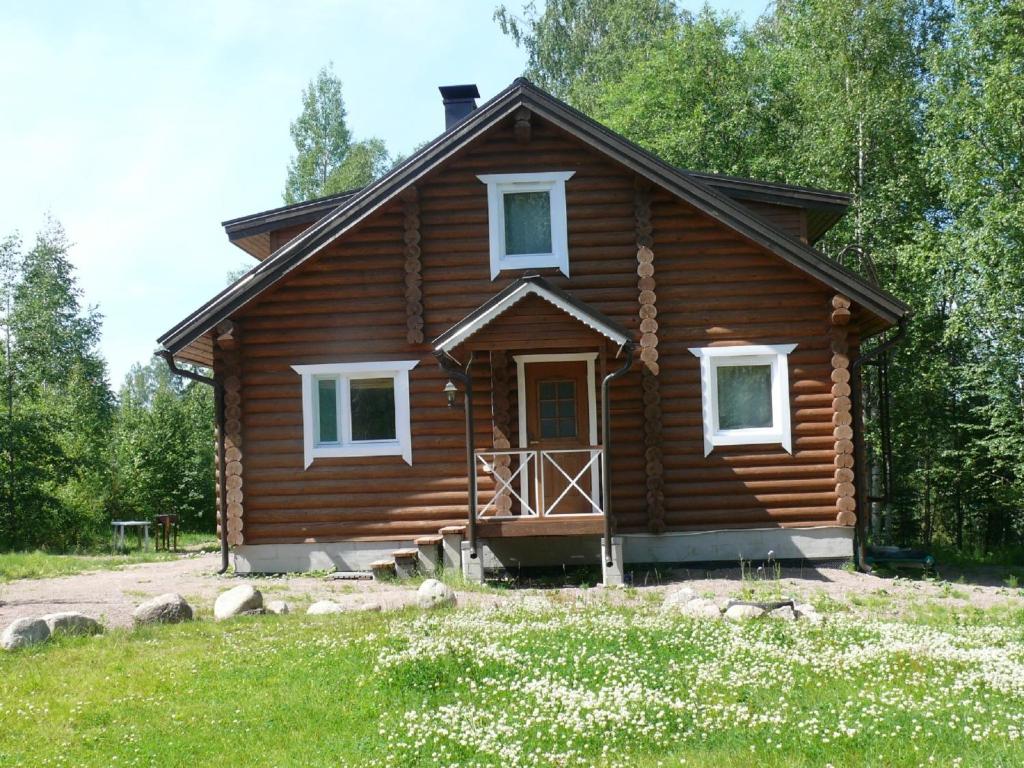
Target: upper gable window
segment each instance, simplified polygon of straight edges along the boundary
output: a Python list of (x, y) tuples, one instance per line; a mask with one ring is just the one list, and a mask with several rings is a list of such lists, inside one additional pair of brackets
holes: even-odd
[(517, 270), (552, 267), (569, 276), (565, 182), (574, 175), (574, 171), (534, 173), (478, 175), (479, 179), (487, 185), (491, 275), (494, 280), (502, 270)]

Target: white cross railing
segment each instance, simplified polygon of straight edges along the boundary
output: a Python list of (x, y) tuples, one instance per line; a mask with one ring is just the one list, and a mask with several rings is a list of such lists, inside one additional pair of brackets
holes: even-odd
[[(485, 449), (476, 452), (477, 467), (491, 480), (491, 484), (478, 482), (475, 503), (478, 520), (537, 518), (550, 515), (560, 517), (600, 515), (604, 513), (601, 495), (601, 474), (604, 470), (604, 450), (599, 447), (539, 450), (513, 450)], [(559, 511), (559, 507), (571, 494), (577, 494), (591, 506), (588, 512)], [(545, 469), (550, 468), (556, 472), (557, 483), (554, 488), (546, 487)], [(583, 462), (565, 460), (582, 455)], [(548, 497), (556, 494), (555, 498), (549, 501)]]
[[(545, 500), (544, 515), (557, 514), (563, 515), (572, 514), (603, 514), (603, 508), (600, 502), (600, 474), (602, 470), (603, 448), (582, 448), (580, 449), (557, 449), (540, 451), (541, 472), (541, 489), (540, 498)], [(547, 465), (552, 466), (568, 483), (551, 503), (546, 503), (547, 498), (543, 470)], [(591, 512), (573, 513), (555, 513), (556, 508), (574, 488), (591, 506)], [(570, 469), (568, 473), (555, 457), (589, 453), (589, 458), (579, 470)], [(589, 475), (589, 482), (585, 480), (583, 484), (590, 487), (589, 494), (579, 482), (585, 475)], [(570, 471), (575, 473), (570, 477)]]
[[(531, 474), (530, 467), (536, 462), (536, 452), (529, 450), (491, 450), (476, 452), (476, 458), (483, 471), (493, 479), (494, 484), (493, 493), (484, 506), (480, 508), (481, 492), (479, 481), (477, 487), (476, 509), (478, 518), (494, 519), (498, 518), (537, 517), (539, 512), (530, 503), (531, 494), (529, 490)], [(519, 500), (520, 510), (518, 515), (512, 514), (511, 505), (512, 499)], [(513, 472), (511, 466), (513, 458), (518, 459), (518, 465)], [(521, 479), (517, 485), (512, 485), (517, 478)]]

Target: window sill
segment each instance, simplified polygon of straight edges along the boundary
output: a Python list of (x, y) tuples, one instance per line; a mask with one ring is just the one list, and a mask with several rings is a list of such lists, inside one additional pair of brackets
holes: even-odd
[(411, 455), (407, 455), (405, 448), (399, 441), (369, 441), (364, 443), (345, 445), (332, 445), (314, 446), (310, 453), (310, 463), (321, 458), (340, 458), (386, 456), (402, 456), (406, 462), (411, 465)]

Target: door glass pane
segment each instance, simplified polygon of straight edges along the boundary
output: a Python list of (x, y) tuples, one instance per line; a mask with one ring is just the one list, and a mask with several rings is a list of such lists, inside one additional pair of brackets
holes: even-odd
[(766, 428), (773, 427), (771, 381), (771, 365), (717, 366), (719, 429)]
[(316, 379), (317, 408), (318, 412), (316, 444), (338, 443), (337, 394), (336, 379), (330, 378)]
[(350, 385), (352, 441), (387, 440), (396, 439), (394, 385), (394, 380), (389, 377), (373, 379), (351, 379)]
[(572, 381), (563, 381), (555, 382), (548, 381), (538, 383), (539, 428), (541, 438), (564, 438), (577, 436), (576, 411), (576, 384)]
[(507, 255), (538, 254), (547, 254), (552, 252), (551, 239), (550, 196), (548, 192), (524, 192), (503, 194), (505, 225), (505, 251)]

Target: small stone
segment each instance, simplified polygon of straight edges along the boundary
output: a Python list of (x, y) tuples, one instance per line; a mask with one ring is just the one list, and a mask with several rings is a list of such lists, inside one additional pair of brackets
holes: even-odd
[(307, 609), (307, 615), (319, 615), (336, 614), (345, 612), (344, 607), (337, 603), (329, 600), (324, 600), (313, 603)]
[(214, 606), (214, 615), (216, 620), (222, 620), (245, 614), (251, 614), (255, 612), (262, 612), (263, 602), (262, 594), (249, 584), (242, 584), (227, 591), (218, 596)]
[(52, 637), (61, 634), (76, 635), (90, 635), (102, 633), (102, 627), (96, 620), (77, 612), (59, 612), (41, 616), (42, 620), (46, 622)]
[(683, 587), (666, 595), (662, 605), (662, 611), (680, 609), (687, 604), (697, 598), (696, 592), (692, 589), (688, 587)]
[(383, 609), (380, 603), (371, 601), (359, 604), (352, 609), (358, 612), (379, 612)]
[(797, 617), (793, 607), (788, 605), (787, 605), (776, 608), (769, 613), (769, 617), (775, 619), (792, 621), (797, 619)]
[(42, 643), (48, 640), (50, 636), (50, 629), (46, 622), (39, 618), (22, 618), (16, 620), (6, 627), (0, 639), (0, 646), (5, 650), (10, 651)]
[(435, 579), (428, 579), (422, 583), (417, 591), (417, 605), (423, 609), (430, 609), (456, 605), (456, 593), (446, 584)]
[(276, 600), (266, 603), (265, 610), (267, 614), (282, 615), (289, 614), (291, 611), (291, 607), (289, 603), (281, 600)]
[(680, 614), (686, 616), (693, 618), (716, 619), (721, 618), (722, 612), (715, 602), (709, 599), (697, 597), (684, 604), (678, 609)]
[(727, 620), (738, 622), (764, 617), (765, 613), (764, 609), (757, 606), (744, 604), (733, 604), (726, 610), (724, 615)]
[(193, 619), (193, 612), (191, 607), (181, 595), (176, 593), (166, 593), (146, 601), (138, 606), (133, 613), (133, 618), (136, 625), (140, 625), (156, 623), (177, 623)]

